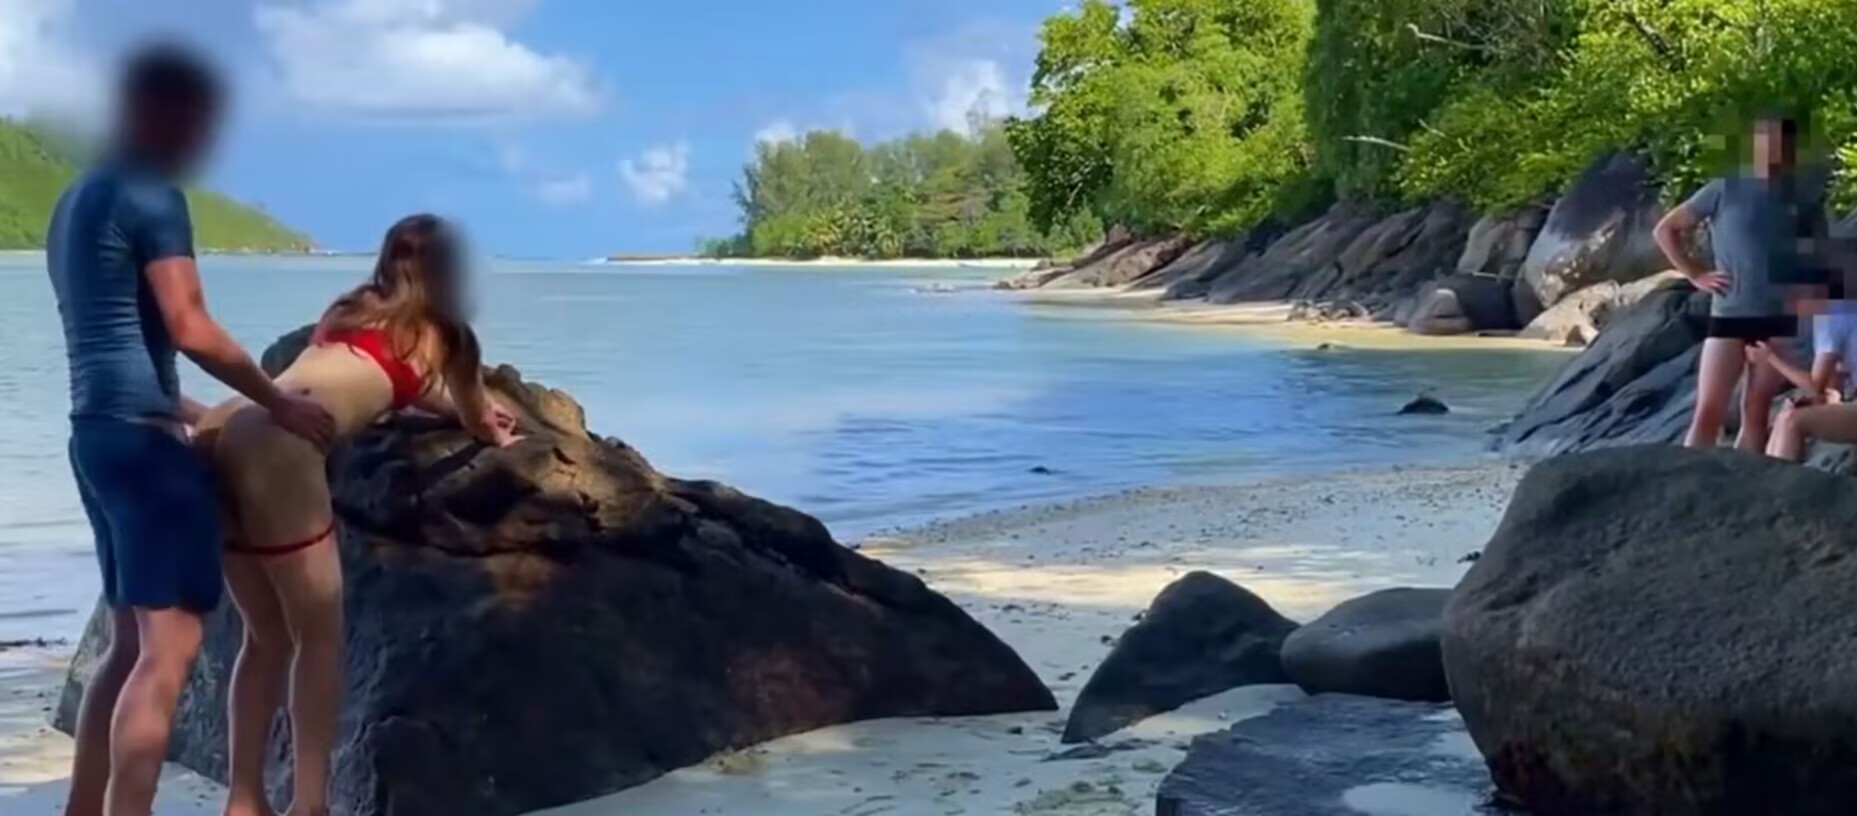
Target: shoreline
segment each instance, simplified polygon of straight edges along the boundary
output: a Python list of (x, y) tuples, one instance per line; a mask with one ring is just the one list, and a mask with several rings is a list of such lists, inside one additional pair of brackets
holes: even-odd
[(1363, 318), (1318, 320), (1297, 316), (1297, 304), (1285, 300), (1219, 305), (1197, 300), (1163, 301), (1161, 292), (1100, 288), (1056, 290), (1044, 289), (1019, 290), (1007, 294), (1032, 307), (1087, 316), (1094, 312), (1108, 317), (1139, 322), (1238, 331), (1293, 346), (1322, 345), (1360, 349), (1415, 351), (1507, 349), (1559, 353), (1571, 356), (1583, 349), (1545, 340), (1493, 334), (1425, 335), (1411, 333), (1392, 324)]
[(598, 265), (619, 266), (733, 266), (756, 267), (841, 268), (868, 268), (872, 269), (897, 268), (981, 269), (1000, 271), (1028, 269), (1046, 261), (1045, 259), (991, 258), (969, 259), (885, 259), (881, 260), (835, 257), (826, 257), (802, 260), (774, 258), (738, 258), (718, 259), (694, 257), (680, 257), (657, 259), (609, 257), (598, 261)]
[[(725, 755), (608, 797), (544, 812), (556, 816), (755, 814), (784, 816), (850, 813), (1064, 816), (1128, 816), (1150, 812), (1159, 780), (1182, 758), (1189, 739), (1303, 696), (1294, 687), (1256, 686), (1228, 691), (1106, 738), (1107, 754), (1063, 759), (1058, 741), (1069, 706), (1113, 642), (1164, 585), (1194, 569), (1215, 572), (1248, 587), (1290, 618), (1306, 621), (1345, 599), (1394, 585), (1449, 586), (1467, 569), (1458, 559), (1486, 543), (1523, 468), (1521, 463), (1478, 459), (1455, 465), (1385, 467), (1262, 480), (1223, 487), (1156, 487), (966, 516), (848, 542), (870, 556), (920, 576), (1011, 645), (1056, 693), (1061, 711), (973, 718), (885, 720), (830, 727)], [(56, 700), (69, 648), (0, 651), (0, 801), (9, 815), (52, 816), (62, 795), (71, 741), (44, 726), (45, 710)], [(224, 794), (218, 786), (171, 766), (157, 816), (216, 815)]]

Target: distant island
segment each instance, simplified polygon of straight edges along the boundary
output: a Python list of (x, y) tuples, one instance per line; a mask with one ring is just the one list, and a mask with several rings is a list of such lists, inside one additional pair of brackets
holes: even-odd
[[(81, 141), (41, 125), (0, 118), (0, 249), (36, 249), (44, 247), (44, 232), (61, 191), (80, 171), (85, 151)], [(196, 234), (196, 242), (203, 250), (260, 253), (310, 252), (314, 244), (308, 236), (281, 223), (258, 208), (210, 191), (194, 189), (187, 192)]]
[(744, 230), (735, 236), (702, 241), (697, 254), (711, 259), (917, 261), (1048, 258), (1069, 255), (1102, 238), (1102, 221), (1084, 213), (1041, 226), (1005, 123), (976, 121), (968, 134), (946, 130), (867, 145), (838, 132), (818, 130), (787, 140), (761, 142), (734, 191)]

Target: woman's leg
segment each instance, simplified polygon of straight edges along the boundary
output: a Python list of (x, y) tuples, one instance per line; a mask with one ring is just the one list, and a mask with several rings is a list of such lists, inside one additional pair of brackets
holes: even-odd
[(1692, 422), (1684, 444), (1692, 448), (1711, 448), (1718, 445), (1733, 393), (1746, 368), (1745, 345), (1742, 340), (1723, 338), (1708, 338), (1704, 343), (1699, 363), (1697, 396)]
[(286, 626), (294, 643), (289, 704), (293, 731), (294, 799), (289, 811), (292, 816), (326, 816), (330, 760), (335, 740), (345, 680), (343, 658), (344, 637), (343, 582), (338, 548), (332, 531), (311, 546), (291, 554), (268, 559), (262, 563), (280, 600)]
[(1779, 459), (1797, 462), (1804, 459), (1806, 440), (1798, 425), (1798, 416), (1801, 406), (1790, 403), (1783, 406), (1775, 421), (1774, 428), (1766, 451), (1768, 456)]
[(227, 553), (225, 564), (227, 583), (244, 624), (244, 636), (229, 688), (229, 795), (225, 813), (229, 816), (270, 816), (274, 813), (265, 794), (264, 773), (272, 725), (282, 702), (285, 676), (291, 657), (291, 643), (279, 599), (258, 559), (250, 554)]
[[(1803, 440), (1814, 440), (1846, 444), (1857, 443), (1857, 405), (1847, 404), (1823, 405), (1800, 408), (1790, 412), (1788, 424)], [(1803, 444), (1800, 450), (1787, 458), (1797, 459), (1803, 454)]]
[[(1791, 384), (1771, 365), (1749, 366), (1743, 391), (1741, 424), (1736, 447), (1743, 451), (1759, 454), (1767, 450), (1772, 420), (1772, 407), (1774, 402)], [(1784, 348), (1785, 342), (1775, 342), (1768, 345), (1775, 356), (1785, 359), (1789, 356)]]

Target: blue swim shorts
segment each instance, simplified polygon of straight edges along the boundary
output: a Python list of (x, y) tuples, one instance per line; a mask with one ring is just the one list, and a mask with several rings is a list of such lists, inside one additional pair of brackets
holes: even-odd
[(74, 418), (69, 453), (82, 502), (94, 533), (105, 601), (111, 608), (184, 609), (204, 615), (216, 609), (223, 595), (221, 531), (211, 470), (200, 454), (172, 434), (152, 425), (113, 419)]

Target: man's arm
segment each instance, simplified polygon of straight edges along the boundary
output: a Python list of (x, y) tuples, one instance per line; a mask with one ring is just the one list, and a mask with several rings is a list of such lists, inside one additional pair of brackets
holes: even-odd
[(1675, 270), (1691, 280), (1700, 289), (1713, 292), (1724, 291), (1728, 282), (1719, 272), (1709, 269), (1693, 257), (1690, 251), (1692, 237), (1703, 220), (1712, 217), (1719, 203), (1722, 187), (1718, 181), (1705, 187), (1689, 200), (1671, 210), (1654, 228), (1653, 237)]
[(148, 264), (144, 272), (157, 303), (164, 323), (176, 347), (210, 375), (268, 410), (280, 401), (282, 393), (244, 350), (223, 329), (207, 311), (195, 261), (189, 257), (170, 257)]

